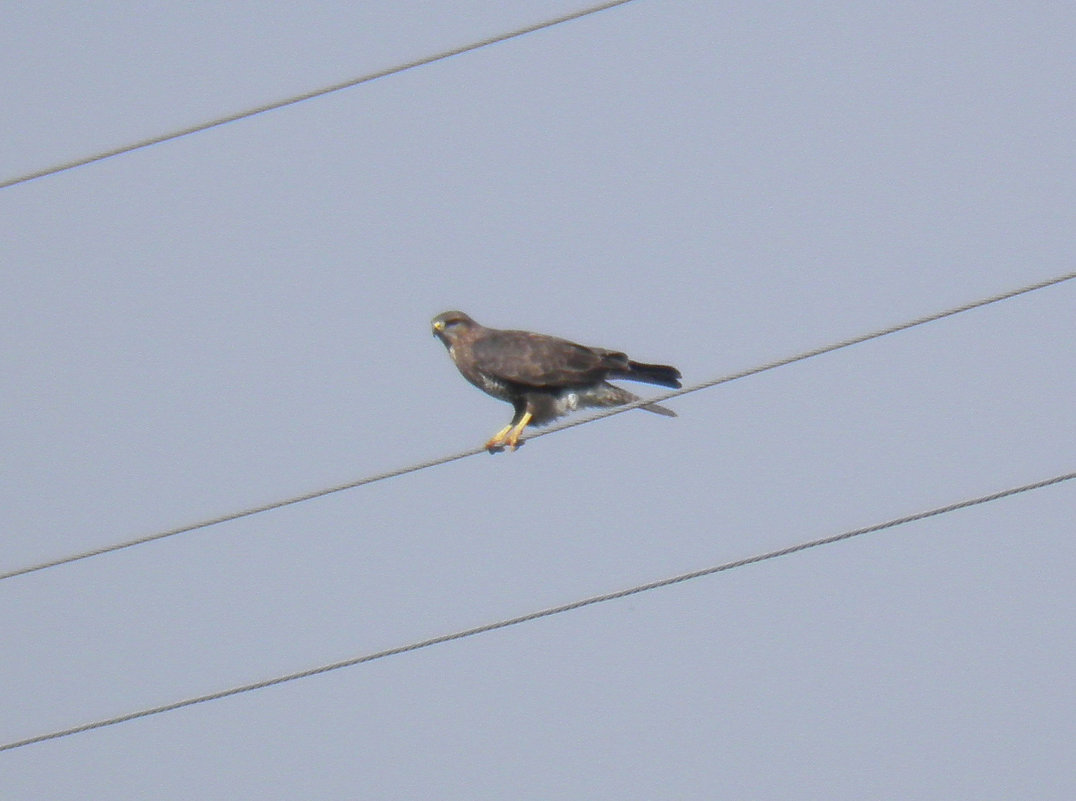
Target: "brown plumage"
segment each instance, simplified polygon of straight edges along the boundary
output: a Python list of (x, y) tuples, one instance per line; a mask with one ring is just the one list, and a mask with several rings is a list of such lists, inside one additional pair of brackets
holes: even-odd
[[(449, 311), (435, 317), (432, 322), (434, 333), (445, 345), (458, 369), (467, 380), (492, 396), (511, 403), (516, 411), (512, 420), (485, 444), (491, 454), (507, 446), (513, 450), (520, 444), (520, 437), (527, 424), (542, 425), (579, 408), (616, 406), (639, 400), (633, 393), (608, 383), (606, 379), (628, 379), (674, 388), (680, 388), (680, 373), (675, 367), (631, 361), (623, 352), (584, 346), (559, 338), (530, 332), (485, 328), (460, 311)], [(674, 412), (655, 403), (640, 407), (664, 415), (675, 416)]]

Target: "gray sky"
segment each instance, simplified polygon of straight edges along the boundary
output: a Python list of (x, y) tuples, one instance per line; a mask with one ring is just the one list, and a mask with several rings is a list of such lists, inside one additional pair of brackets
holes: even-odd
[[(0, 572), (479, 445), (512, 411), (463, 382), (428, 329), (433, 314), (459, 307), (486, 324), (544, 331), (679, 366), (689, 384), (1072, 270), (1076, 210), (1076, 12), (1069, 3), (702, 3), (642, 1), (383, 80), (0, 192), (0, 301), (3, 365)], [(61, 799), (1074, 798), (1074, 488), (1067, 484), (646, 594), (269, 689), (0, 754), (4, 798)], [(331, 662), (742, 557), (1074, 470), (1074, 281), (1016, 299), (676, 400), (676, 421), (635, 411), (537, 440), (516, 454), (479, 456), (198, 532), (0, 582), (4, 656), (0, 670), (0, 743)], [(244, 4), (8, 3), (0, 27), (0, 179), (409, 60), (582, 6), (582, 2), (352, 2), (264, 8)]]

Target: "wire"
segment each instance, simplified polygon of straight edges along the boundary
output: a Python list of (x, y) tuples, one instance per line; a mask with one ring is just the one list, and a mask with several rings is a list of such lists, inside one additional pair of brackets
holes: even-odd
[(871, 332), (760, 365), (687, 387), (649, 398), (640, 400), (577, 419), (573, 419), (528, 436), (523, 441), (550, 434), (654, 403), (659, 403), (687, 394), (798, 362), (928, 323), (1071, 280), (1076, 277), (1076, 271), (972, 302), (943, 311), (923, 316), (907, 322), (879, 329)]
[(107, 545), (75, 554), (0, 573), (0, 581), (132, 547), (180, 534), (191, 532), (313, 499), (356, 487), (457, 460), (483, 452), (484, 448), (480, 447), (410, 465), (331, 487), (306, 493), (281, 500), (232, 512), (191, 524), (177, 527), (115, 544)]
[[(566, 422), (528, 436), (524, 441), (625, 412), (643, 405), (676, 397), (760, 373), (951, 316), (1061, 283), (1076, 278), (1076, 271), (945, 310), (770, 362), (751, 368), (677, 390), (655, 398), (646, 399), (610, 409), (597, 414)], [(180, 534), (191, 532), (350, 489), (472, 456), (484, 452), (484, 446), (436, 458), (322, 489), (225, 514), (198, 522), (169, 529), (129, 540), (34, 564), (0, 573), (0, 581), (140, 545)]]
[(9, 187), (103, 160), (271, 111), (412, 69), (551, 27), (632, 2), (634, 0), (613, 0), (490, 37), (358, 77), (251, 108), (181, 129), (152, 137), (0, 181), (0, 189)]
[(894, 519), (881, 523), (797, 544), (780, 549), (584, 599), (522, 615), (321, 666), (129, 713), (35, 736), (0, 745), (0, 751), (6, 751), (130, 721), (326, 673), (501, 629), (633, 595), (792, 554), (817, 547), (880, 531), (1064, 482), (1076, 478), (1076, 471), (1047, 479)]

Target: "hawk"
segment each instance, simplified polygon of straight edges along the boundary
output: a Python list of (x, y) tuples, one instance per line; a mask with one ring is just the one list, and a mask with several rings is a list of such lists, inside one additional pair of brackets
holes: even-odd
[[(514, 451), (520, 444), (521, 435), (527, 424), (542, 425), (579, 408), (618, 406), (638, 400), (636, 395), (609, 383), (605, 379), (628, 379), (679, 389), (681, 374), (675, 367), (631, 361), (623, 352), (584, 346), (556, 337), (523, 331), (486, 328), (459, 311), (447, 311), (432, 320), (433, 334), (442, 341), (460, 372), (467, 380), (490, 395), (513, 404), (515, 412), (510, 422), (484, 444), (491, 454), (506, 447)], [(639, 408), (674, 417), (675, 412), (656, 404), (648, 404)]]

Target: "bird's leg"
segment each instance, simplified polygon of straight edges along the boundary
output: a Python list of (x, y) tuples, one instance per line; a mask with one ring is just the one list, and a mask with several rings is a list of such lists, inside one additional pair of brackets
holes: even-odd
[(520, 445), (520, 437), (524, 429), (529, 423), (534, 416), (530, 411), (524, 413), (518, 422), (510, 430), (507, 434), (506, 441), (509, 448), (514, 452)]
[(533, 418), (533, 413), (528, 411), (526, 402), (519, 401), (515, 405), (515, 413), (509, 424), (496, 433), (484, 446), (491, 454), (499, 452), (506, 446), (515, 451), (522, 443), (520, 439), (521, 433)]
[(514, 423), (514, 419), (513, 422), (507, 425), (500, 430), (489, 439), (484, 446), (491, 454), (498, 452), (503, 449), (506, 440), (506, 436), (512, 430)]

